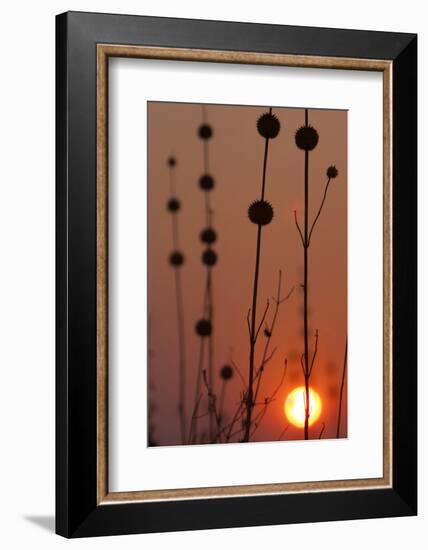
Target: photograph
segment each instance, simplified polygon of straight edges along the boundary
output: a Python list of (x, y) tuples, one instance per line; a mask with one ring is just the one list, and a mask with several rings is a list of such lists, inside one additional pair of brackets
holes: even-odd
[(148, 424), (148, 446), (196, 445), (348, 438), (347, 394), (347, 251), (347, 183), (348, 111), (342, 110), (279, 106), (235, 105), (149, 101), (147, 105), (147, 207)]

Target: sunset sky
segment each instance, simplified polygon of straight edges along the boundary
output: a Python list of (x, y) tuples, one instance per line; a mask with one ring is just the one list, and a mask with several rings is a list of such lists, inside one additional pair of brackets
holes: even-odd
[[(205, 225), (204, 194), (199, 188), (198, 181), (203, 172), (203, 144), (197, 133), (203, 117), (202, 105), (149, 102), (148, 107), (148, 289), (151, 351), (149, 365), (152, 438), (160, 445), (180, 444), (178, 413), (178, 343), (174, 272), (167, 260), (172, 250), (171, 215), (165, 207), (170, 195), (168, 158), (172, 155), (178, 160), (175, 169), (176, 195), (183, 206), (177, 216), (180, 232), (181, 248), (186, 260), (181, 270), (183, 292), (188, 381), (187, 418), (191, 417), (200, 340), (193, 329), (202, 313), (206, 269), (200, 261), (204, 246), (198, 238)], [(241, 106), (207, 105), (205, 110), (207, 122), (212, 126), (215, 135), (208, 141), (210, 170), (217, 184), (211, 194), (213, 222), (218, 238), (214, 246), (219, 258), (213, 271), (214, 313), (214, 390), (220, 395), (223, 383), (219, 375), (220, 368), (233, 360), (246, 379), (248, 375), (249, 338), (246, 319), (252, 298), (257, 226), (250, 223), (247, 213), (249, 205), (260, 196), (264, 148), (264, 140), (257, 132), (256, 121), (270, 106), (251, 107)], [(316, 215), (324, 192), (328, 165), (336, 165), (340, 175), (331, 182), (325, 205), (313, 235), (309, 251), (309, 335), (313, 346), (315, 330), (319, 331), (318, 352), (310, 384), (320, 395), (323, 405), (321, 416), (310, 428), (310, 437), (318, 437), (324, 422), (323, 438), (336, 437), (338, 398), (343, 365), (347, 330), (347, 111), (310, 109), (309, 122), (319, 133), (319, 144), (310, 155), (309, 186), (310, 200), (309, 204), (310, 220)], [(282, 126), (277, 138), (270, 140), (265, 197), (274, 207), (273, 222), (263, 229), (257, 317), (262, 315), (267, 300), (276, 294), (279, 270), (282, 270), (282, 295), (295, 288), (289, 299), (281, 305), (272, 343), (275, 354), (267, 366), (260, 392), (260, 399), (270, 396), (280, 381), (285, 358), (288, 362), (287, 377), (254, 436), (255, 441), (276, 441), (288, 423), (284, 413), (284, 402), (290, 391), (304, 383), (300, 360), (303, 349), (303, 250), (294, 220), (294, 209), (303, 225), (304, 153), (295, 146), (295, 131), (305, 122), (305, 109), (272, 107)], [(224, 417), (229, 418), (236, 409), (244, 385), (236, 374), (226, 387)], [(340, 436), (345, 437), (347, 432), (347, 403), (345, 386)], [(303, 429), (290, 426), (283, 439), (303, 439)], [(255, 357), (260, 359), (265, 336), (261, 334)], [(199, 420), (200, 430), (207, 426), (207, 418)], [(274, 309), (273, 302), (266, 318), (269, 323)]]

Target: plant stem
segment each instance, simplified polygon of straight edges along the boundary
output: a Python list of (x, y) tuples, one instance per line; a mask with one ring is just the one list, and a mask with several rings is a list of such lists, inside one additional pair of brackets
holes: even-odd
[[(258, 225), (257, 233), (256, 252), (255, 266), (251, 315), (250, 344), (249, 369), (249, 373), (248, 392), (246, 406), (246, 420), (243, 441), (248, 442), (250, 438), (251, 421), (253, 406), (253, 389), (254, 367), (255, 355), (256, 333), (256, 323), (257, 301), (259, 275), (262, 231), (262, 226)], [(269, 138), (265, 138), (264, 158), (263, 163), (262, 184), (260, 200), (264, 200), (266, 180), (266, 174), (268, 154)], [(272, 114), (272, 108), (269, 108), (269, 114)]]
[[(305, 413), (304, 436), (305, 440), (309, 439), (309, 417), (310, 413), (309, 390), (309, 379), (308, 324), (308, 265), (309, 261), (308, 252), (308, 222), (309, 200), (309, 151), (305, 149), (304, 183), (304, 254), (304, 312), (304, 344), (305, 398)], [(308, 110), (305, 108), (305, 125), (308, 126)]]
[(258, 225), (257, 235), (256, 254), (255, 269), (253, 291), (253, 295), (251, 317), (250, 350), (249, 365), (249, 374), (248, 391), (246, 409), (247, 407), (247, 414), (245, 432), (243, 441), (248, 442), (250, 434), (252, 412), (253, 406), (253, 388), (254, 366), (255, 347), (256, 319), (257, 296), (258, 292), (258, 284), (260, 261), (261, 237), (262, 226)]
[(344, 385), (345, 381), (346, 370), (347, 360), (347, 351), (348, 347), (347, 338), (346, 339), (345, 348), (344, 361), (342, 375), (340, 391), (339, 402), (338, 414), (337, 429), (336, 437), (339, 438), (340, 434), (341, 414), (342, 402)]
[(185, 408), (186, 404), (186, 351), (185, 342), (184, 319), (184, 310), (182, 292), (181, 275), (179, 270), (175, 269), (176, 302), (177, 310), (178, 329), (179, 351), (179, 406), (180, 428), (181, 438), (182, 444), (185, 444), (186, 434), (186, 412)]
[[(184, 311), (182, 287), (180, 268), (174, 268), (177, 318), (179, 359), (178, 405), (180, 428), (181, 442), (185, 445), (186, 435), (186, 378), (186, 353)], [(180, 245), (178, 219), (178, 212), (172, 212), (172, 238), (174, 250), (179, 250)], [(170, 189), (171, 197), (175, 197), (174, 167), (170, 166)]]

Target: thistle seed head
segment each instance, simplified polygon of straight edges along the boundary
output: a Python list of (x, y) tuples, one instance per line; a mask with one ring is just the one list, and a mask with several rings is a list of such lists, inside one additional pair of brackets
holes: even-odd
[(209, 191), (213, 189), (215, 184), (214, 179), (211, 175), (207, 174), (205, 174), (199, 178), (199, 186), (201, 190), (205, 191)]
[(173, 212), (177, 212), (180, 208), (180, 202), (179, 200), (175, 198), (170, 198), (167, 204), (167, 207), (168, 211)]
[(215, 251), (209, 248), (203, 252), (202, 257), (202, 261), (205, 265), (210, 266), (212, 266), (216, 264), (217, 260), (217, 255)]
[(338, 171), (336, 167), (337, 166), (332, 165), (327, 168), (326, 174), (329, 179), (333, 179), (337, 177), (338, 175)]
[(264, 200), (258, 200), (253, 202), (250, 206), (248, 210), (248, 216), (251, 222), (257, 225), (265, 226), (271, 223), (274, 214), (273, 209), (270, 203)]
[(307, 151), (312, 151), (317, 145), (319, 140), (319, 136), (317, 130), (309, 125), (307, 126), (303, 126), (298, 129), (295, 135), (295, 142), (298, 148)]
[(267, 112), (260, 116), (257, 122), (257, 129), (260, 135), (266, 139), (270, 138), (271, 139), (275, 138), (279, 134), (280, 128), (280, 123), (277, 117), (273, 114)]
[(198, 134), (200, 138), (206, 140), (211, 138), (213, 134), (213, 131), (211, 126), (207, 124), (204, 124), (200, 126), (198, 130)]
[(200, 234), (200, 240), (204, 243), (209, 245), (214, 243), (217, 239), (217, 236), (215, 231), (211, 228), (205, 228)]
[(171, 266), (176, 267), (176, 268), (182, 266), (184, 262), (184, 257), (182, 253), (178, 251), (173, 251), (175, 252), (172, 252), (169, 258), (169, 263), (170, 261)]
[(233, 368), (229, 365), (224, 365), (220, 370), (220, 377), (225, 381), (226, 381), (230, 380), (233, 376)]
[(212, 329), (211, 323), (209, 320), (205, 319), (201, 319), (196, 323), (195, 328), (196, 333), (201, 337), (207, 337), (211, 335)]

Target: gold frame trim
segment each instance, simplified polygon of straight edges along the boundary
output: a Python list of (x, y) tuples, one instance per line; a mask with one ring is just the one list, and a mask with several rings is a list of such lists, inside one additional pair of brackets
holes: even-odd
[[(392, 280), (392, 62), (381, 60), (259, 53), (102, 44), (97, 44), (97, 51), (97, 504), (102, 505), (111, 503), (151, 501), (158, 500), (237, 496), (322, 491), (383, 488), (392, 487)], [(374, 71), (383, 72), (383, 257), (383, 280), (384, 286), (383, 307), (384, 331), (383, 346), (383, 394), (384, 408), (383, 431), (383, 478), (310, 482), (263, 484), (237, 486), (119, 492), (109, 492), (108, 485), (108, 238), (108, 57), (122, 57), (267, 65)]]

